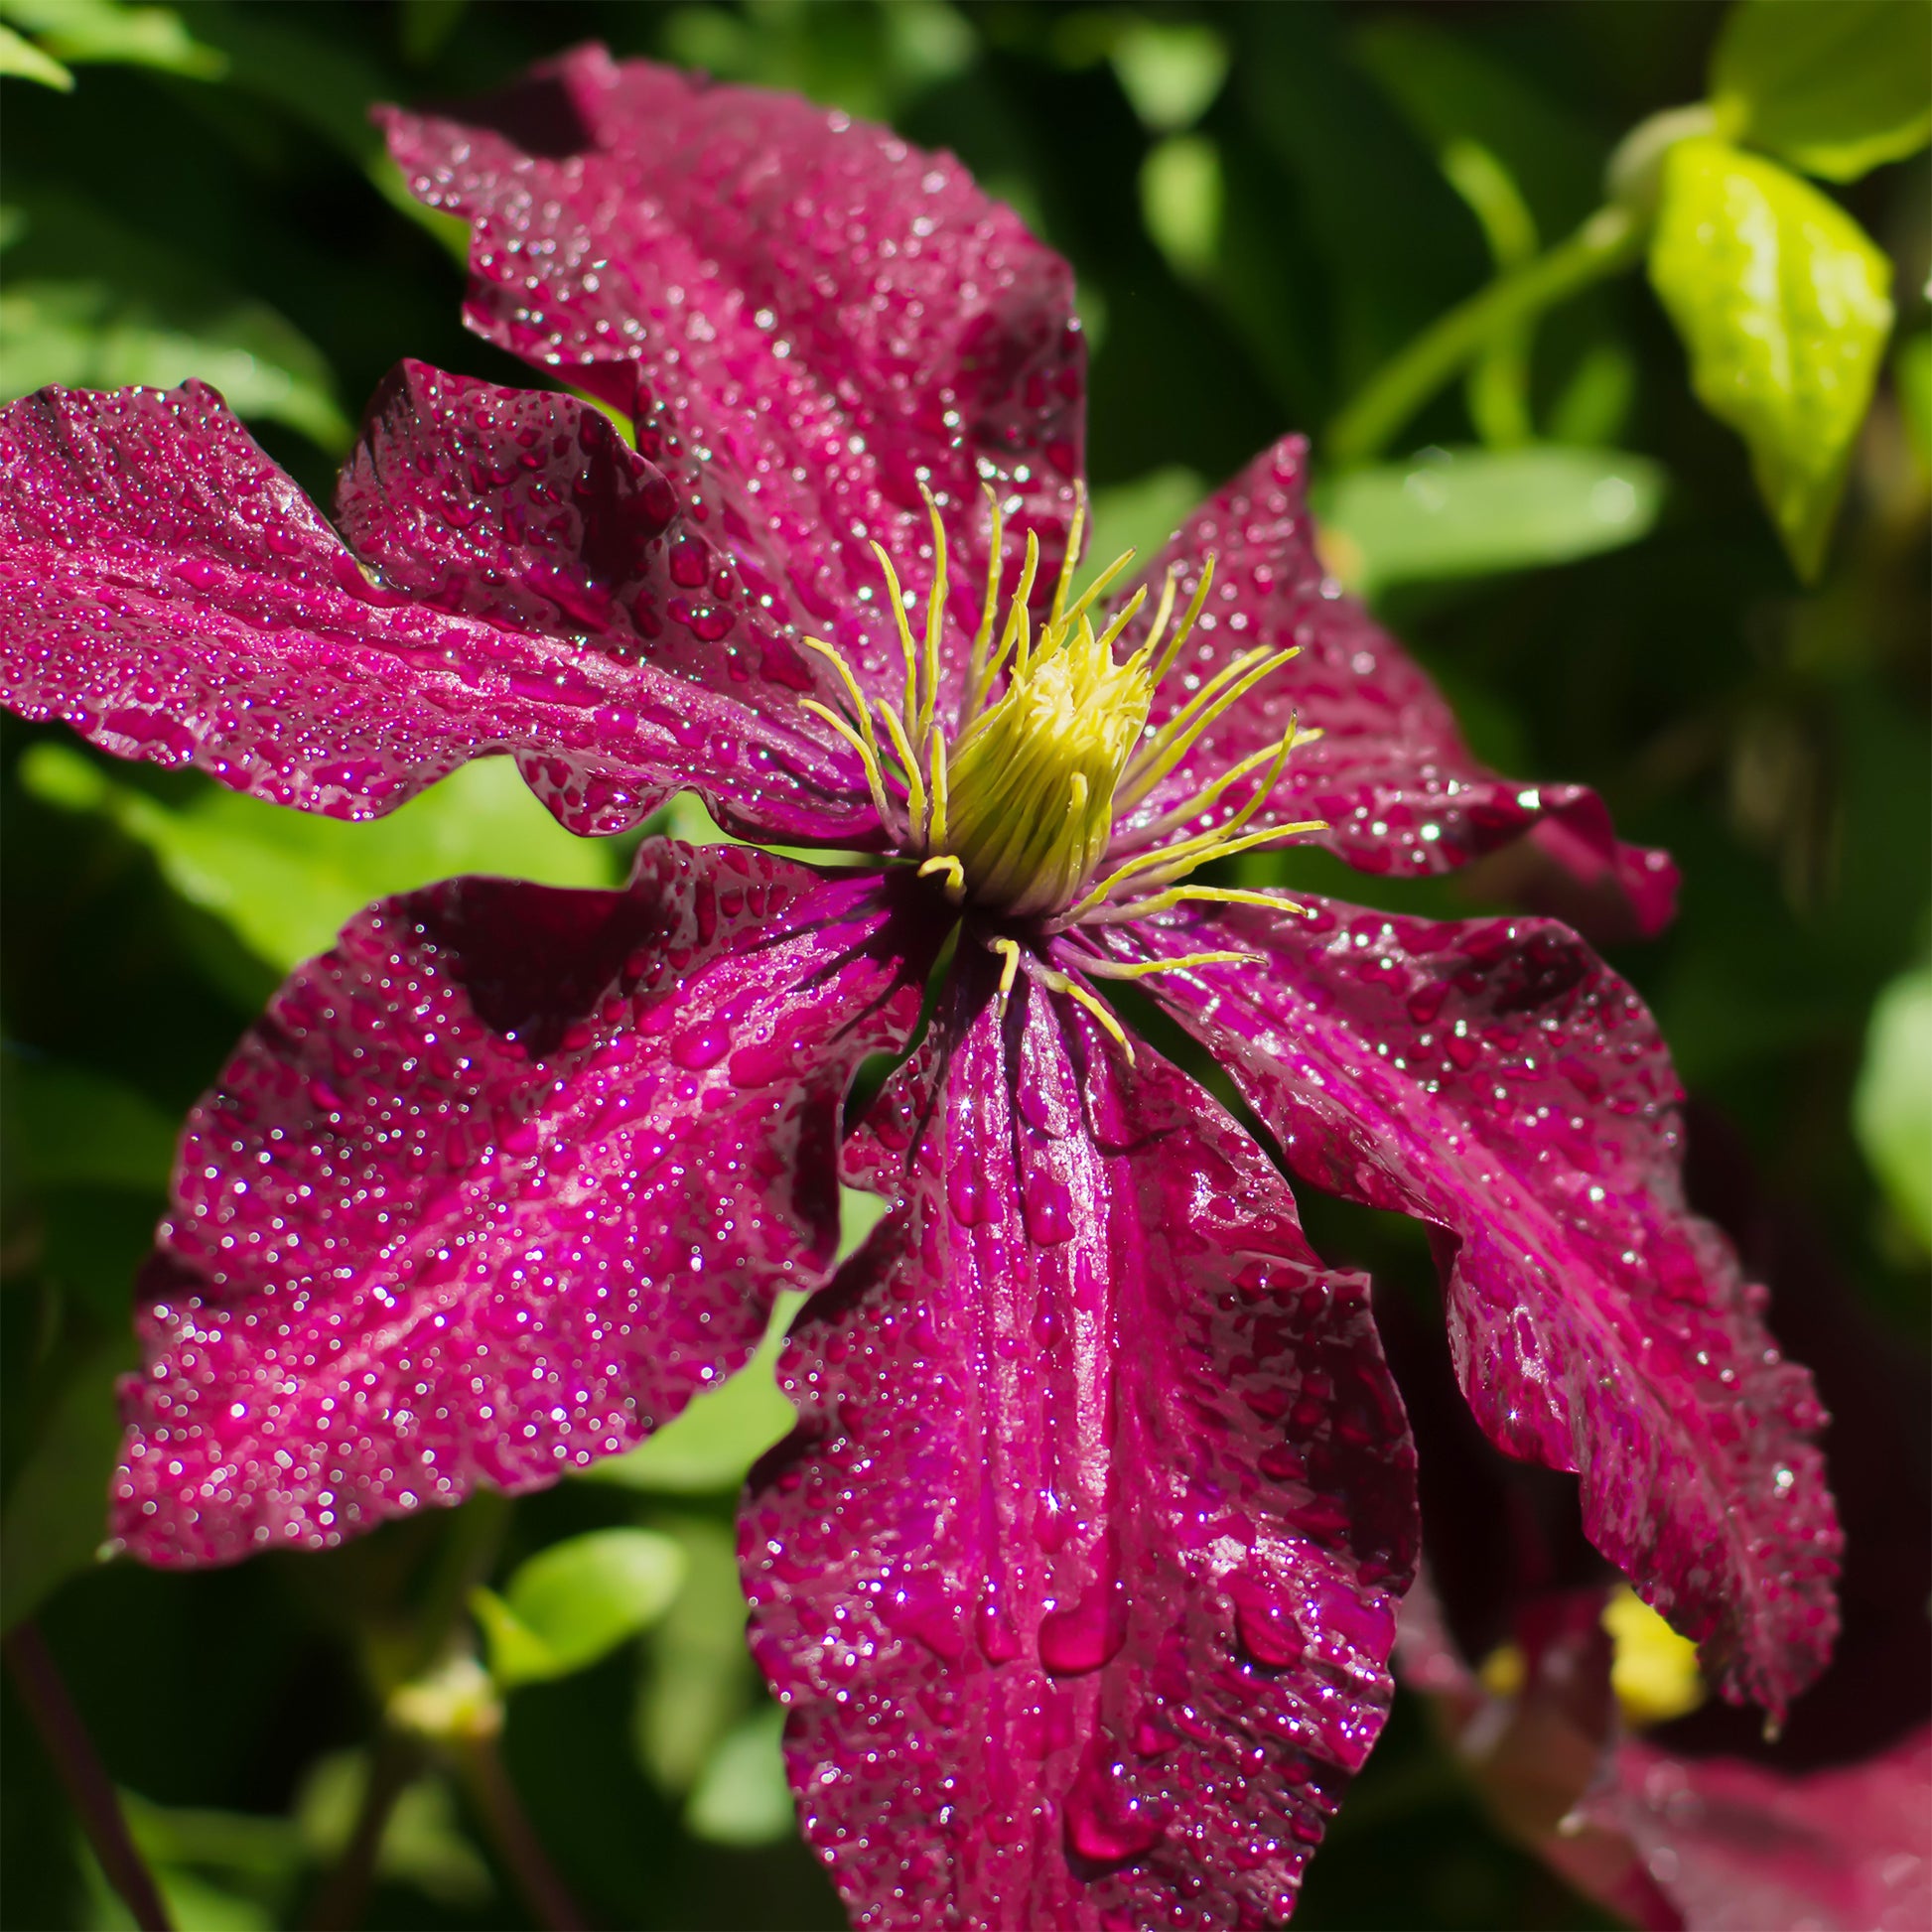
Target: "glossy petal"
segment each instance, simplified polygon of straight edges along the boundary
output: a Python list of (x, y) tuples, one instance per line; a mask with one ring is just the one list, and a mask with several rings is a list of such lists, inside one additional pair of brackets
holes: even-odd
[(1637, 1739), (1617, 1747), (1608, 1779), (1581, 1807), (1589, 1828), (1621, 1839), (1679, 1915), (1676, 1922), (1700, 1932), (1762, 1932), (1765, 1927), (1803, 1927), (1816, 1932), (1919, 1932), (1932, 1921), (1932, 1727), (1923, 1727), (1875, 1759), (1790, 1776), (1739, 1759), (1683, 1759)]
[(790, 1711), (786, 1752), (806, 1831), (861, 1926), (1216, 1926), (1278, 1922), (1290, 1912), (1301, 1870), (1386, 1715), (1393, 1605), (1414, 1562), (1413, 1460), (1399, 1407), (1375, 1342), (1360, 1278), (1326, 1271), (1302, 1238), (1287, 1188), (1250, 1141), (1184, 1076), (1144, 1049), (1136, 1074), (1071, 1004), (1023, 988), (1003, 1023), (974, 960), (955, 1006), (872, 1117), (867, 1179), (901, 1203), (793, 1331), (782, 1370), (802, 1427), (755, 1472), (741, 1531), (756, 1654)]
[(1430, 923), (1317, 902), (1307, 919), (1238, 909), (1225, 919), (1178, 918), (1140, 928), (1144, 942), (1170, 954), (1215, 944), (1255, 950), (1263, 965), (1203, 968), (1186, 990), (1159, 979), (1172, 1010), (1221, 1059), (1302, 1174), (1338, 1194), (1417, 1215), (1443, 1228), (1450, 1338), (1459, 1381), (1487, 1436), (1511, 1454), (1580, 1473), (1587, 1533), (1680, 1630), (1702, 1641), (1726, 1693), (1778, 1712), (1820, 1669), (1838, 1624), (1832, 1588), (1841, 1539), (1813, 1437), (1825, 1421), (1806, 1372), (1782, 1358), (1762, 1321), (1763, 1291), (1743, 1281), (1728, 1243), (1683, 1206), (1676, 1079), (1653, 1024), (1633, 992), (1562, 926), (1532, 919)]
[[(371, 581), (358, 559), (204, 384), (169, 392), (45, 390), (0, 411), (0, 687), (9, 706), (37, 718), (60, 717), (117, 756), (197, 764), (235, 788), (343, 818), (379, 815), (477, 755), (514, 752), (573, 830), (617, 830), (686, 783), (733, 802), (772, 831), (803, 836), (861, 835), (870, 820), (850, 758), (799, 735), (789, 716), (775, 729), (731, 695), (625, 658), (622, 628), (611, 649), (585, 639), (585, 619), (537, 629), (536, 588), (584, 583), (572, 544), (630, 545), (635, 568), (671, 583), (679, 526), (662, 518), (664, 485), (586, 409), (550, 398), (510, 413), (509, 435), (541, 414), (576, 450), (547, 449), (515, 484), (493, 467), (398, 476), (398, 457), (418, 454), (430, 435), (389, 391), (367, 447), (352, 459), (345, 505), (402, 589)], [(447, 520), (521, 532), (480, 558), (450, 531), (447, 563), (432, 569), (411, 551), (409, 519), (433, 505)], [(559, 465), (577, 477), (581, 497), (539, 529), (537, 468)], [(472, 570), (503, 567), (514, 583), (490, 601), (463, 590)]]
[(868, 537), (882, 541), (913, 590), (926, 587), (931, 549), (918, 484), (925, 480), (947, 508), (959, 618), (948, 647), (962, 650), (976, 619), (987, 551), (982, 479), (996, 483), (1016, 524), (1036, 526), (1054, 559), (1082, 460), (1084, 345), (1072, 317), (1071, 271), (947, 156), (922, 153), (888, 131), (790, 96), (725, 85), (585, 47), (541, 68), (498, 97), (436, 115), (380, 110), (392, 153), (420, 197), (473, 222), (469, 323), (482, 335), (636, 415), (639, 447), (671, 475), (698, 520), (774, 596), (774, 614), (841, 642), (884, 691), (900, 675)]
[(1296, 752), (1275, 796), (1253, 825), (1324, 818), (1332, 828), (1317, 840), (1361, 871), (1412, 876), (1450, 870), (1530, 832), (1551, 856), (1585, 881), (1613, 877), (1643, 931), (1654, 931), (1670, 918), (1678, 875), (1664, 854), (1619, 844), (1597, 794), (1575, 784), (1528, 787), (1492, 773), (1468, 753), (1448, 705), (1412, 657), (1327, 576), (1315, 551), (1313, 523), (1305, 503), (1307, 444), (1290, 436), (1263, 453), (1194, 513), (1148, 575), (1158, 585), (1171, 564), (1181, 567), (1180, 596), (1191, 595), (1209, 552), (1217, 560), (1213, 585), (1189, 645), (1156, 698), (1154, 723), (1177, 709), (1221, 664), (1254, 647), (1298, 647), (1301, 654), (1226, 713), (1148, 802), (1147, 815), (1173, 808), (1228, 765), (1280, 741), (1293, 717), (1322, 737)]
[(752, 1354), (779, 1289), (814, 1285), (834, 1250), (839, 1108), (861, 1056), (897, 1045), (916, 1014), (922, 970), (894, 951), (931, 941), (897, 925), (875, 878), (840, 882), (747, 849), (653, 841), (625, 893), (575, 892), (471, 878), (378, 904), (346, 927), (336, 949), (294, 974), (190, 1120), (140, 1317), (147, 1367), (124, 1384), (128, 1452), (115, 1488), (115, 1533), (140, 1557), (161, 1564), (230, 1561), (265, 1546), (323, 1546), (423, 1502), (456, 1502), (480, 1480), (520, 1491), (634, 1442)]

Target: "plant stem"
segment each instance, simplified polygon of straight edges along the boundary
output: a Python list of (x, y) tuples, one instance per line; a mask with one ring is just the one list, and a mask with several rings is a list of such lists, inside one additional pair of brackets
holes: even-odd
[(584, 1932), (587, 1923), (547, 1857), (521, 1805), (493, 1737), (479, 1735), (463, 1739), (456, 1747), (456, 1760), (499, 1858), (543, 1926), (551, 1932)]
[(30, 1619), (15, 1626), (4, 1638), (5, 1657), (17, 1688), (104, 1875), (125, 1903), (141, 1932), (172, 1932), (171, 1922), (153, 1877), (130, 1838), (117, 1793), (38, 1628)]
[(343, 1854), (318, 1892), (305, 1923), (315, 1932), (345, 1932), (361, 1922), (383, 1838), (396, 1802), (422, 1768), (423, 1750), (417, 1739), (386, 1729), (374, 1756), (351, 1834)]
[(1636, 261), (1641, 250), (1646, 224), (1628, 208), (1612, 204), (1596, 210), (1572, 236), (1524, 265), (1503, 275), (1439, 319), (1387, 363), (1330, 425), (1327, 454), (1338, 463), (1362, 462), (1378, 454), (1428, 400), (1503, 332), (1530, 319)]

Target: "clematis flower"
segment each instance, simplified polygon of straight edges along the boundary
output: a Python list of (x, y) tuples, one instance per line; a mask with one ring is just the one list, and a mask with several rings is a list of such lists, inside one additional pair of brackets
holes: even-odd
[[(703, 82), (585, 49), (467, 111), (384, 118), (415, 192), (472, 224), (471, 326), (613, 411), (402, 364), (376, 397), (326, 521), (207, 391), (42, 392), (3, 416), (6, 699), (123, 756), (197, 765), (238, 789), (342, 817), (379, 814), (472, 757), (508, 754), (566, 826), (611, 834), (686, 787), (740, 837), (872, 856), (859, 866), (649, 841), (621, 894), (466, 880), (373, 906), (286, 985), (191, 1119), (143, 1304), (114, 1532), (143, 1561), (193, 1565), (327, 1543), (483, 1483), (524, 1490), (632, 1444), (750, 1356), (779, 1288), (813, 1289), (780, 1361), (799, 1427), (753, 1474), (741, 1543), (756, 1654), (780, 1700), (803, 1830), (860, 1923), (1240, 1925), (1285, 1919), (1307, 1859), (1386, 1714), (1395, 1609), (1415, 1561), (1413, 1451), (1359, 1278), (1323, 1265), (1270, 1153), (1185, 1070), (1128, 1029), (1124, 984), (1150, 996), (1225, 1069), (1294, 1175), (1432, 1224), (1462, 1388), (1499, 1447), (1580, 1475), (1590, 1536), (1705, 1652), (1725, 1693), (1781, 1709), (1828, 1649), (1837, 1541), (1806, 1375), (1780, 1358), (1727, 1247), (1683, 1207), (1669, 1061), (1636, 997), (1568, 930), (1539, 918), (1427, 923), (1217, 884), (1203, 869), (1246, 848), (1307, 839), (1373, 873), (1440, 873), (1525, 835), (1658, 923), (1671, 897), (1668, 863), (1619, 846), (1593, 794), (1506, 781), (1476, 762), (1418, 667), (1322, 575), (1303, 499), (1305, 445), (1281, 441), (1200, 507), (1156, 560), (1080, 572), (1083, 352), (1067, 269), (948, 159), (797, 100)], [(869, 1241), (832, 1272), (840, 1178), (891, 1204)], [(844, 1117), (861, 1066), (901, 1056), (878, 1100)]]
[(1836, 1932), (1932, 1924), (1932, 1677), (1923, 1622), (1932, 1559), (1928, 1530), (1924, 1372), (1872, 1329), (1798, 1211), (1765, 1198), (1735, 1131), (1709, 1107), (1690, 1111), (1692, 1198), (1731, 1228), (1770, 1286), (1779, 1326), (1805, 1345), (1836, 1416), (1826, 1446), (1848, 1526), (1844, 1640), (1835, 1661), (1774, 1731), (1706, 1699), (1690, 1648), (1616, 1584), (1579, 1535), (1573, 1501), (1541, 1471), (1501, 1460), (1469, 1424), (1442, 1345), (1399, 1302), (1378, 1304), (1379, 1321), (1419, 1445), (1427, 1566), (1402, 1607), (1398, 1674), (1431, 1699), (1441, 1728), (1500, 1827), (1576, 1886), (1648, 1932), (1741, 1932), (1795, 1925)]

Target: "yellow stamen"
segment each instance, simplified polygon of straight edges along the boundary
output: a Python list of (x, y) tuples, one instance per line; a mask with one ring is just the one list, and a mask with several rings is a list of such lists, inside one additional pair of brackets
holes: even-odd
[(882, 545), (875, 541), (870, 545), (881, 565), (904, 662), (904, 696), (901, 715), (908, 720), (915, 716), (918, 708), (918, 651), (909, 626), (902, 591), (891, 558)]
[(1034, 976), (1050, 991), (1070, 997), (1088, 1011), (1121, 1047), (1130, 1066), (1137, 1064), (1134, 1045), (1112, 1011), (1103, 1000), (1076, 980), (1051, 968), (1035, 963)]
[(1079, 562), (1086, 517), (1086, 499), (1084, 482), (1076, 480), (1074, 486), (1075, 504), (1061, 565), (1050, 609), (1050, 625), (1057, 627), (1064, 616), (1065, 599)]
[(918, 867), (916, 876), (922, 878), (939, 874), (946, 875), (946, 896), (957, 903), (963, 897), (965, 889), (964, 869), (959, 860), (951, 855), (941, 855), (926, 860)]
[[(1177, 883), (1209, 861), (1322, 828), (1315, 822), (1244, 832), (1271, 795), (1295, 747), (1309, 739), (1292, 723), (1278, 744), (1249, 755), (1150, 823), (1133, 827), (1134, 851), (1101, 877), (1121, 817), (1152, 793), (1225, 714), (1296, 653), (1263, 644), (1231, 656), (1151, 734), (1146, 727), (1157, 683), (1177, 660), (1203, 610), (1215, 572), (1209, 555), (1177, 623), (1171, 628), (1183, 571), (1167, 570), (1145, 638), (1122, 662), (1114, 656), (1121, 639), (1146, 612), (1151, 586), (1140, 585), (1102, 621), (1094, 608), (1134, 561), (1125, 551), (1076, 594), (1073, 581), (1086, 528), (1085, 489), (1077, 484), (1067, 543), (1045, 619), (1035, 627), (1031, 605), (1041, 558), (1036, 534), (1030, 532), (1004, 623), (999, 623), (1005, 531), (999, 496), (989, 488), (990, 536), (986, 586), (952, 730), (937, 720), (949, 585), (945, 530), (938, 500), (923, 489), (934, 547), (922, 634), (915, 637), (899, 578), (883, 547), (875, 544), (905, 670), (899, 702), (871, 697), (834, 645), (807, 640), (833, 663), (850, 704), (850, 717), (815, 699), (803, 701), (858, 753), (882, 826), (954, 900), (1009, 919), (1037, 919), (1048, 933), (1081, 923), (1116, 924), (1193, 901), (1296, 907), (1267, 896)], [(1185, 834), (1242, 783), (1249, 795), (1223, 824)]]
[[(1310, 908), (1263, 891), (1202, 886), (1198, 887), (1177, 887), (1149, 896), (1101, 905), (1078, 922), (1087, 927), (1135, 921), (1170, 909), (1182, 902), (1195, 901), (1253, 905), (1276, 911), (1301, 915)], [(1068, 930), (1061, 921), (1053, 921), (1048, 930)]]
[(864, 738), (844, 719), (823, 704), (813, 699), (802, 699), (801, 707), (823, 718), (855, 749), (861, 759), (873, 803), (882, 823), (890, 825), (891, 819), (886, 791), (876, 747)]
[(1218, 949), (1203, 951), (1168, 959), (1128, 963), (1083, 956), (1080, 961), (1081, 969), (1097, 977), (1120, 980), (1138, 980), (1170, 973), (1178, 973), (1213, 964), (1262, 964), (1264, 955), (1245, 951)]
[(998, 987), (998, 996), (1003, 1013), (1015, 983), (1021, 962), (1022, 950), (1019, 941), (1003, 936), (992, 940), (992, 949), (1003, 958)]

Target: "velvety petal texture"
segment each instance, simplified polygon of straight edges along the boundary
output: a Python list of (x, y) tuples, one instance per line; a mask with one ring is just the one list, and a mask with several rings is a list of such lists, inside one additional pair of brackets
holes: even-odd
[(391, 152), (422, 199), (473, 223), (468, 321), (482, 335), (636, 415), (638, 448), (671, 475), (690, 511), (771, 594), (776, 615), (833, 638), (882, 692), (900, 674), (871, 538), (883, 543), (913, 590), (928, 586), (933, 552), (918, 486), (928, 484), (946, 512), (960, 621), (947, 644), (958, 665), (976, 621), (989, 546), (983, 483), (994, 484), (1016, 526), (1035, 526), (1055, 566), (1083, 458), (1084, 343), (1072, 314), (1072, 273), (949, 155), (923, 153), (888, 131), (794, 97), (725, 84), (586, 47), (539, 68), (503, 95), (439, 114), (382, 110)]
[(806, 1832), (861, 1926), (1226, 1926), (1280, 1923), (1343, 1786), (1365, 1757), (1387, 1712), (1394, 1603), (1411, 1576), (1415, 1539), (1412, 1450), (1357, 1278), (1325, 1270), (1302, 1237), (1287, 1188), (1255, 1147), (1186, 1077), (1143, 1048), (1136, 1071), (1072, 1003), (1023, 984), (1002, 1016), (983, 955), (964, 966), (952, 1006), (868, 1123), (860, 1176), (900, 1203), (794, 1329), (780, 1368), (801, 1426), (755, 1473), (741, 1527), (755, 1652), (789, 1711), (785, 1749)]
[(1635, 1738), (1617, 1748), (1609, 1776), (1583, 1804), (1582, 1817), (1591, 1829), (1621, 1837), (1677, 1916), (1652, 1922), (1696, 1932), (1764, 1932), (1764, 1928), (1801, 1927), (1807, 1932), (1919, 1932), (1932, 1923), (1932, 1728), (1927, 1726), (1872, 1760), (1791, 1776), (1736, 1759), (1683, 1759)]
[(1460, 1385), (1488, 1437), (1510, 1454), (1579, 1472), (1588, 1536), (1682, 1631), (1699, 1639), (1725, 1692), (1779, 1713), (1822, 1667), (1838, 1624), (1832, 1588), (1842, 1542), (1814, 1437), (1825, 1421), (1806, 1372), (1783, 1359), (1762, 1319), (1763, 1290), (1743, 1281), (1727, 1241), (1683, 1205), (1677, 1081), (1651, 1020), (1633, 992), (1565, 928), (1539, 919), (1422, 922), (1316, 901), (1305, 916), (1236, 908), (1224, 917), (1175, 916), (1138, 928), (1138, 942), (1170, 955), (1217, 944), (1255, 951), (1259, 965), (1203, 967), (1185, 991), (1159, 979), (1171, 1009), (1218, 1056), (1281, 1143), (1295, 1172), (1341, 1195), (1420, 1216), (1442, 1229), (1450, 1338)]
[(358, 558), (205, 385), (100, 393), (50, 388), (0, 411), (0, 687), (10, 707), (36, 718), (58, 717), (116, 755), (198, 764), (234, 788), (343, 818), (379, 815), (475, 756), (512, 752), (556, 813), (577, 831), (618, 831), (687, 783), (717, 802), (722, 817), (784, 835), (863, 840), (873, 814), (857, 802), (857, 766), (842, 747), (810, 736), (795, 702), (800, 666), (709, 544), (690, 533), (662, 475), (627, 449), (598, 412), (568, 398), (520, 395), (406, 364), (383, 392), (343, 484), (345, 527), (367, 550)]
[[(1664, 853), (1619, 844), (1601, 798), (1579, 784), (1531, 786), (1499, 776), (1472, 758), (1441, 693), (1410, 656), (1323, 569), (1306, 499), (1308, 444), (1292, 435), (1262, 453), (1188, 518), (1144, 580), (1153, 587), (1175, 567), (1183, 599), (1194, 594), (1209, 554), (1215, 558), (1214, 580), (1192, 636), (1156, 699), (1151, 721), (1158, 726), (1228, 661), (1259, 646), (1301, 653), (1216, 721), (1146, 804), (1143, 819), (1171, 810), (1228, 766), (1279, 742), (1293, 717), (1321, 737), (1296, 751), (1280, 786), (1253, 825), (1327, 820), (1316, 840), (1362, 871), (1417, 876), (1457, 867), (1528, 833), (1580, 880), (1614, 885), (1639, 930), (1655, 931), (1672, 916), (1678, 874)], [(1223, 806), (1223, 816), (1246, 797), (1237, 789)]]
[(378, 904), (288, 982), (187, 1124), (170, 1215), (144, 1284), (144, 1369), (123, 1384), (129, 1436), (113, 1502), (115, 1534), (148, 1562), (230, 1561), (264, 1547), (321, 1547), (419, 1503), (456, 1503), (480, 1480), (523, 1490), (635, 1442), (751, 1355), (778, 1290), (821, 1280), (836, 1243), (839, 1117), (849, 1079), (865, 1053), (897, 1048), (916, 1014), (930, 935), (895, 915), (876, 879), (837, 881), (747, 849), (650, 842), (625, 893), (575, 892), (472, 878)]

